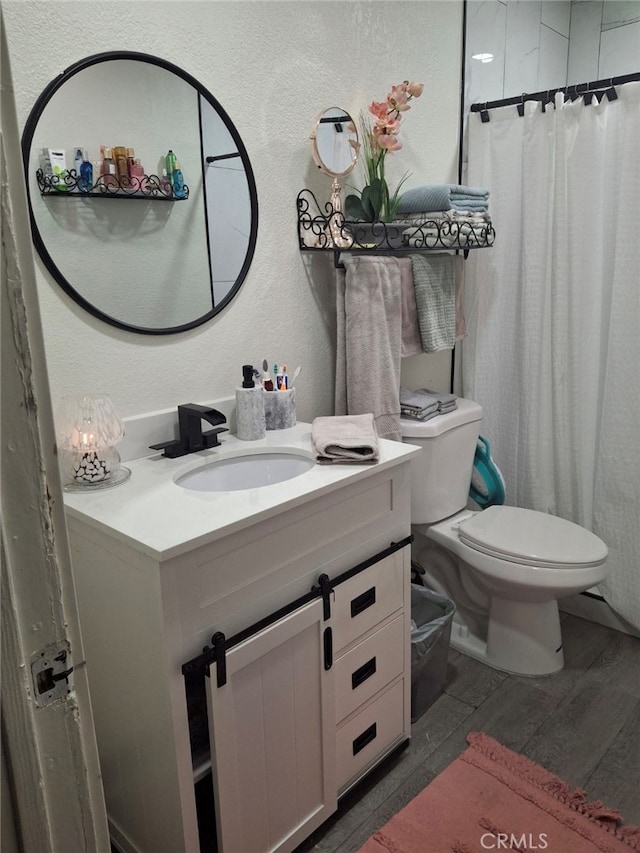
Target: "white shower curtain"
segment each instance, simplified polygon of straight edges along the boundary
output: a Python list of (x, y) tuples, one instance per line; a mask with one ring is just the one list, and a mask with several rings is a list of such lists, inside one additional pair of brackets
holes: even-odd
[(543, 112), (539, 102), (527, 101), (523, 118), (514, 106), (492, 109), (489, 123), (482, 123), (478, 113), (469, 114), (468, 184), (490, 188), (490, 211), (497, 234), (494, 248), (471, 253), (465, 269), (465, 312), (469, 334), (462, 344), (462, 393), (484, 406), (483, 432), (506, 479), (508, 503), (548, 512), (576, 522), (598, 534), (608, 544), (611, 575), (599, 588), (609, 605), (634, 627), (640, 629), (640, 81), (617, 86), (618, 99), (585, 105), (582, 100), (564, 104), (562, 94)]

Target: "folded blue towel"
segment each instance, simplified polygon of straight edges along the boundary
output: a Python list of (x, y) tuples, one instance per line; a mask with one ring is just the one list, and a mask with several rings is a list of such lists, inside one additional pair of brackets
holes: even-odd
[(482, 188), (466, 187), (461, 185), (443, 184), (425, 185), (409, 190), (402, 194), (397, 213), (415, 213), (446, 210), (452, 209), (452, 201), (460, 202), (464, 200), (470, 202), (474, 200), (486, 203), (489, 196), (489, 191)]
[(468, 199), (466, 200), (452, 200), (451, 205), (451, 209), (459, 211), (488, 212), (488, 203), (485, 201)]

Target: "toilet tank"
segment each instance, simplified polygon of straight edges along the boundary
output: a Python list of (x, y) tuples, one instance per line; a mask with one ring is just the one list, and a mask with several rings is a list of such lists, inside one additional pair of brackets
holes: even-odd
[(467, 505), (475, 452), (482, 416), (481, 406), (473, 401), (462, 398), (457, 398), (457, 409), (424, 422), (408, 418), (400, 418), (402, 441), (422, 447), (422, 453), (413, 458), (411, 464), (411, 524), (425, 524), (434, 523), (453, 515)]

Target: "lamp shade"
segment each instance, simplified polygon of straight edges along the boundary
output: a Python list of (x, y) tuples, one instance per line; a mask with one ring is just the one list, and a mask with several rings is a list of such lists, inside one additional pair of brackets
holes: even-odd
[(110, 398), (107, 394), (80, 394), (63, 397), (58, 410), (57, 433), (64, 483), (80, 487), (112, 484), (123, 479), (115, 476), (120, 468), (120, 457), (114, 446), (124, 438), (124, 425), (116, 413)]

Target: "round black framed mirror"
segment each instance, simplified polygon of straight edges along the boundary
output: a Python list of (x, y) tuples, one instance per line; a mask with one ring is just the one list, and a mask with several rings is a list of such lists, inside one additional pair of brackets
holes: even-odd
[(252, 167), (242, 139), (223, 107), (203, 85), (184, 70), (156, 56), (128, 51), (114, 51), (89, 56), (70, 66), (46, 87), (31, 110), (21, 140), (34, 245), (53, 278), (77, 304), (104, 322), (136, 333), (156, 335), (182, 332), (207, 322), (230, 303), (247, 275), (254, 254), (258, 221), (257, 193)]

